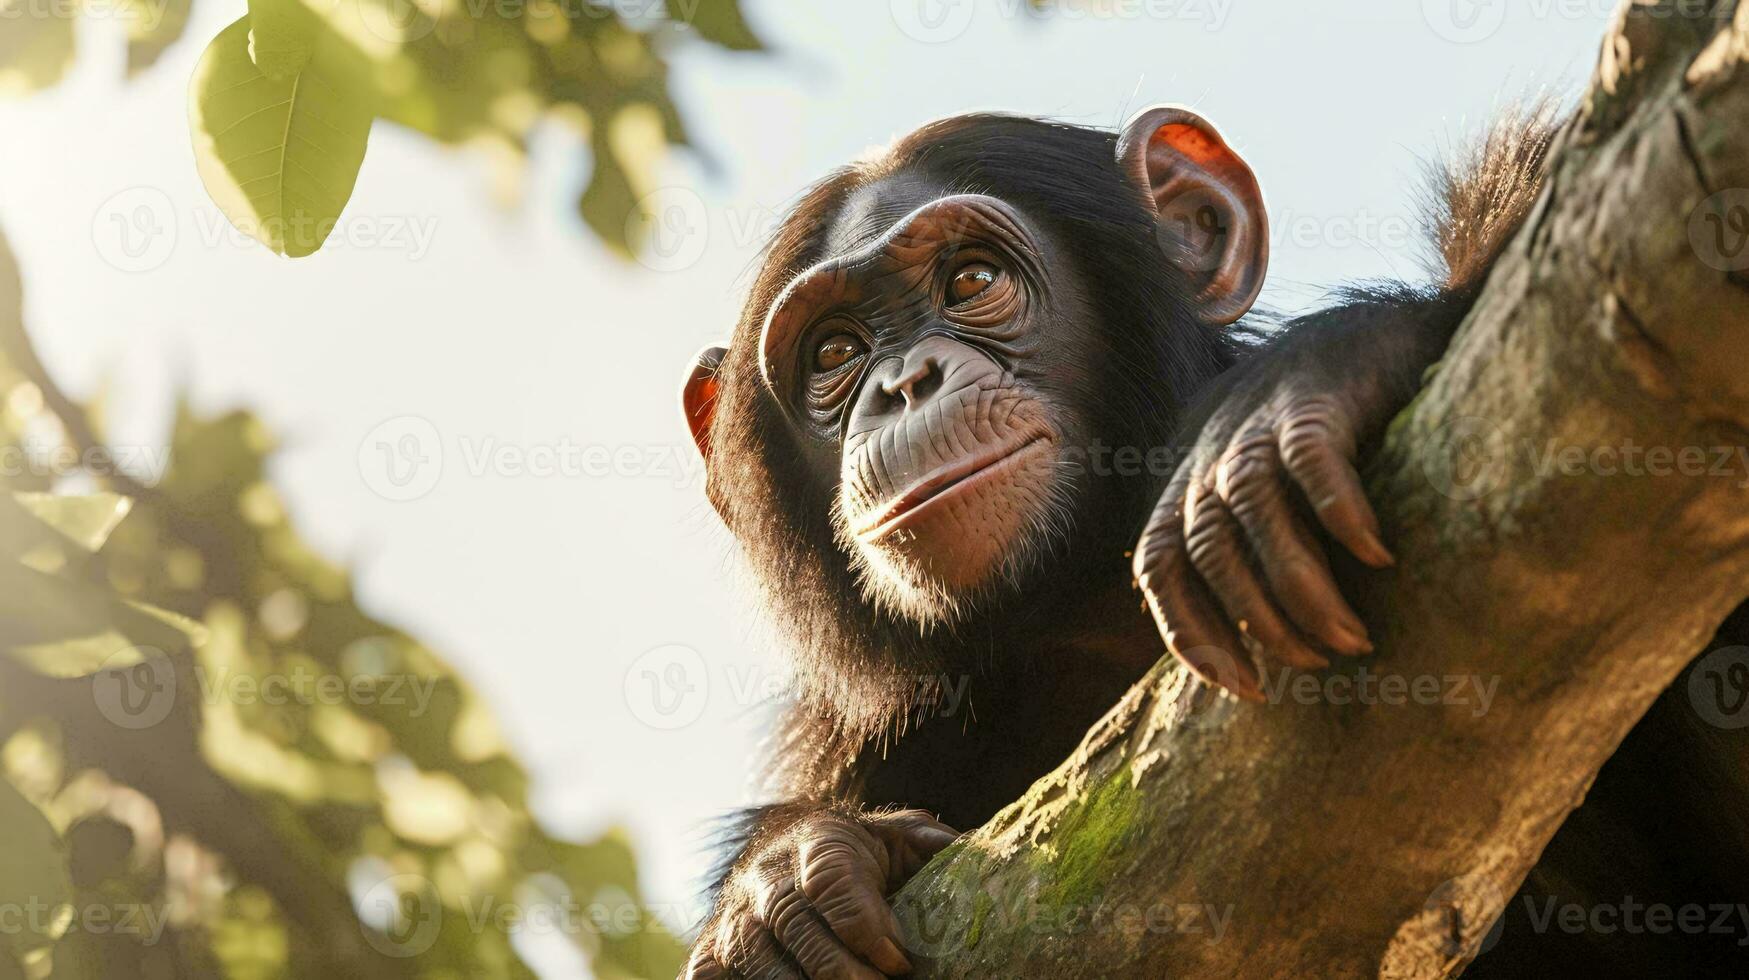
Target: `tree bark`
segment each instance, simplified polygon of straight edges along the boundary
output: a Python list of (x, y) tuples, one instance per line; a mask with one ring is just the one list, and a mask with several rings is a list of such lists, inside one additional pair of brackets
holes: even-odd
[(1749, 8), (1731, 0), (1636, 0), (1619, 11), (1577, 116), (1556, 141), (1549, 186), (1423, 393), (1395, 420), (1368, 484), (1400, 563), (1392, 571), (1356, 574), (1352, 590), (1380, 648), (1376, 657), (1316, 674), (1269, 678), (1271, 705), (1239, 704), (1215, 695), (1164, 660), (1091, 732), (1075, 755), (1008, 809), (930, 864), (895, 900), (921, 976), (1451, 976), (1460, 971), (1610, 753), (1749, 590), (1749, 469), (1749, 248)]

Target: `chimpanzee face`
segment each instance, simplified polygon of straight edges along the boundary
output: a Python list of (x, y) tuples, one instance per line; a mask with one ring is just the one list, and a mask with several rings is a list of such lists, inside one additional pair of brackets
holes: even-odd
[[(1088, 297), (1083, 264), (1101, 257), (1050, 237), (1054, 222), (994, 193), (954, 193), (903, 169), (861, 183), (815, 230), (819, 261), (792, 277), (763, 311), (756, 343), (762, 395), (776, 407), (815, 486), (832, 488), (832, 537), (873, 606), (922, 625), (945, 622), (992, 594), (1019, 587), (1076, 531), (1077, 515), (1086, 512), (1086, 474), (1077, 451), (1095, 442), (1087, 408), (1097, 397), (1098, 360), (1109, 355), (1095, 309), (1113, 309)], [(1175, 264), (1196, 309), (1186, 316), (1219, 325), (1241, 316), (1257, 293), (1266, 252), (1256, 185), (1248, 170), (1200, 119), (1182, 109), (1165, 107), (1142, 114), (1116, 145), (1126, 196), (1158, 216), (1163, 230), (1220, 228), (1202, 241), (1159, 236), (1129, 246), (1156, 256), (1161, 271)], [(712, 349), (694, 369), (684, 399), (694, 434), (708, 458), (719, 349)]]
[[(922, 622), (950, 617), (957, 603), (1021, 575), (1056, 532), (1068, 533), (1077, 471), (1063, 465), (1062, 447), (1082, 439), (1070, 393), (1084, 376), (1071, 353), (1085, 349), (1080, 302), (1050, 245), (1017, 208), (993, 197), (973, 194), (931, 196), (909, 210), (918, 189), (875, 185), (842, 213), (828, 239), (850, 245), (794, 278), (772, 306), (761, 336), (761, 369), (767, 389), (811, 447), (810, 458), (839, 486), (833, 517), (837, 540), (856, 565), (870, 599)], [(873, 234), (864, 215), (903, 214)]]

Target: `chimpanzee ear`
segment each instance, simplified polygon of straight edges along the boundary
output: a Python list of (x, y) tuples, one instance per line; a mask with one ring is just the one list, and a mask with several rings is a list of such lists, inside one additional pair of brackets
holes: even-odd
[(1125, 125), (1117, 143), (1117, 161), (1157, 216), (1157, 239), (1170, 261), (1183, 271), (1197, 292), (1198, 314), (1208, 323), (1219, 325), (1233, 322), (1251, 308), (1262, 286), (1268, 259), (1268, 224), (1260, 190), (1250, 167), (1225, 143), (1215, 128), (1199, 115), (1181, 106), (1163, 105), (1142, 110)]
[(684, 385), (682, 395), (682, 408), (695, 443), (708, 464), (710, 454), (710, 430), (714, 415), (718, 391), (717, 373), (728, 349), (718, 346), (711, 346), (701, 350), (695, 359)]

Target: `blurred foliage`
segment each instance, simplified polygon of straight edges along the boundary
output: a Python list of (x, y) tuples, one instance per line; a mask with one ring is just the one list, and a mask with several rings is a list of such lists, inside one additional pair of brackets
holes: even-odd
[(478, 697), (432, 650), (360, 609), (346, 572), (314, 554), (299, 537), (264, 472), (273, 441), (258, 421), (242, 411), (208, 419), (179, 408), (168, 453), (149, 464), (101, 442), (99, 412), (70, 403), (42, 371), (23, 330), (17, 269), (0, 239), (0, 978), (531, 977), (513, 938), (546, 933), (573, 944), (601, 978), (674, 976), (684, 951), (640, 900), (632, 852), (617, 832), (584, 844), (550, 836), (529, 813), (526, 778)]
[[(579, 200), (580, 216), (610, 247), (623, 254), (635, 252), (651, 222), (641, 209), (666, 150), (692, 144), (669, 89), (667, 53), (678, 43), (701, 42), (731, 51), (762, 49), (734, 0), (248, 0), (246, 14), (211, 40), (196, 71), (190, 99), (190, 122), (198, 168), (210, 196), (235, 226), (281, 254), (297, 256), (315, 252), (340, 218), (362, 163), (369, 129), (379, 117), (414, 129), (446, 144), (480, 144), (496, 159), (519, 167), (535, 126), (548, 117), (568, 123), (591, 147), (592, 172)], [(128, 73), (144, 71), (186, 30), (192, 0), (0, 0), (0, 94), (32, 91), (58, 83), (74, 56), (75, 16), (123, 17), (128, 25)]]

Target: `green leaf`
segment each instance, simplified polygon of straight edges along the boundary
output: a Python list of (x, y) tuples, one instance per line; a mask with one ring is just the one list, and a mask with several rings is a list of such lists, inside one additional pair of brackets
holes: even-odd
[(644, 244), (650, 222), (636, 220), (641, 199), (649, 189), (637, 183), (653, 175), (666, 149), (661, 109), (647, 102), (634, 102), (618, 107), (607, 119), (598, 119), (592, 131), (593, 171), (578, 206), (582, 217), (597, 234), (620, 255), (630, 257)]
[(310, 61), (320, 26), (314, 14), (299, 0), (249, 0), (249, 54), (252, 61), (262, 73), (275, 80), (285, 80), (294, 76)]
[(153, 66), (168, 47), (183, 36), (191, 10), (192, 0), (128, 0), (127, 7), (131, 17), (127, 55), (127, 73), (130, 78)]
[(92, 558), (131, 507), (131, 500), (109, 493), (75, 496), (20, 492), (0, 493), (0, 560), (15, 560), (28, 567), (50, 574), (84, 574), (92, 564)]
[(131, 499), (117, 494), (104, 492), (85, 495), (59, 495), (47, 493), (20, 492), (12, 494), (12, 499), (34, 518), (66, 538), (88, 553), (99, 551), (109, 535), (131, 509)]
[(103, 585), (41, 571), (8, 561), (0, 561), (0, 652), (43, 675), (66, 678), (87, 676), (100, 670), (130, 666), (142, 661), (145, 651), (178, 652), (189, 650), (204, 639), (204, 628), (190, 619), (118, 596)]
[(20, 272), (5, 235), (0, 230), (0, 356), (21, 370), (36, 361), (23, 325), (23, 292)]
[(749, 51), (762, 50), (764, 46), (745, 21), (737, 0), (690, 0), (691, 12), (688, 17), (689, 0), (679, 0), (671, 8), (671, 13), (679, 14), (690, 22), (701, 38), (728, 49)]
[(598, 132), (591, 141), (594, 163), (590, 179), (579, 201), (579, 213), (587, 225), (611, 248), (623, 257), (631, 257), (639, 243), (628, 240), (628, 219), (636, 203), (636, 196), (626, 172), (614, 154), (612, 146), (604, 134)]
[[(0, 947), (7, 947), (20, 956), (57, 941), (69, 925), (73, 893), (60, 838), (44, 815), (4, 779), (0, 779), (0, 839), (6, 843), (0, 849), (0, 908), (13, 910), (12, 923), (0, 933)], [(0, 959), (7, 955), (0, 948)]]
[(61, 79), (72, 62), (75, 53), (73, 13), (77, 8), (70, 4), (43, 4), (26, 0), (0, 0), (0, 95), (24, 94), (54, 85)]
[(366, 85), (340, 43), (330, 34), (320, 34), (306, 64), (284, 79), (269, 78), (249, 59), (249, 17), (227, 26), (209, 46), (196, 69), (192, 83), (190, 113), (197, 167), (208, 193), (232, 224), (278, 253), (297, 258), (315, 252), (332, 229), (350, 197), (363, 159), (372, 119)]

